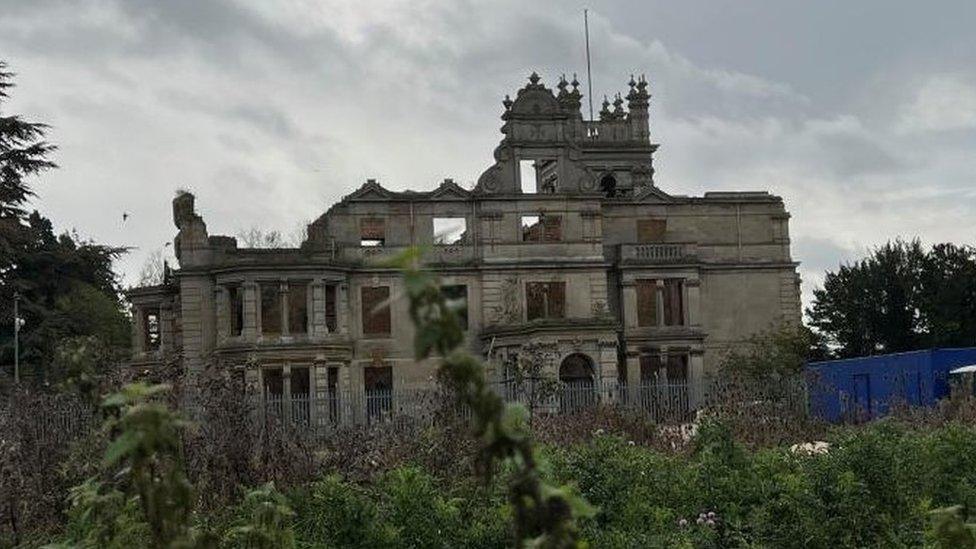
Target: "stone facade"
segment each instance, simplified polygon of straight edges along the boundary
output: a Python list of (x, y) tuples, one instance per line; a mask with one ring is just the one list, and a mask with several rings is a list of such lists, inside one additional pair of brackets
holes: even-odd
[(603, 380), (635, 386), (650, 381), (691, 382), (714, 370), (728, 348), (757, 332), (800, 321), (799, 279), (791, 256), (787, 214), (782, 199), (764, 192), (709, 192), (699, 197), (671, 195), (655, 185), (652, 158), (658, 146), (649, 140), (647, 81), (630, 79), (628, 95), (605, 103), (597, 121), (582, 118), (578, 82), (562, 80), (550, 91), (534, 73), (525, 87), (503, 102), (503, 139), (494, 152), (494, 162), (468, 190), (447, 179), (431, 192), (393, 192), (371, 179), (309, 225), (307, 241), (295, 249), (250, 249), (238, 247), (234, 237), (210, 236), (190, 194), (181, 194), (173, 202), (178, 268), (161, 287), (133, 289), (135, 363), (153, 362), (175, 350), (191, 374), (213, 362), (240, 369), (251, 384), (284, 396), (300, 393), (326, 398), (329, 394), (429, 385), (436, 364), (413, 361), (412, 332), (399, 276), (380, 261), (414, 245), (423, 247), (427, 264), (465, 307), (469, 349), (488, 360), (494, 379), (504, 379), (504, 361), (529, 341), (541, 342), (553, 351), (552, 373), (572, 383)]

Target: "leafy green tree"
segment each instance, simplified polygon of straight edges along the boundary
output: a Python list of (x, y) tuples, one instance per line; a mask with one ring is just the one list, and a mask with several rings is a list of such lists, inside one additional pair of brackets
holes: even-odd
[(913, 350), (941, 346), (976, 346), (976, 248), (947, 243), (937, 244), (926, 252), (918, 240), (907, 242), (899, 240), (876, 249), (869, 257), (840, 267), (837, 272), (828, 272), (823, 287), (815, 290), (813, 306), (807, 310), (810, 325), (818, 331), (839, 357), (847, 357)]
[(22, 372), (34, 372), (47, 379), (61, 377), (58, 372), (49, 370), (59, 341), (78, 336), (96, 336), (106, 346), (126, 348), (129, 344), (127, 316), (123, 310), (118, 280), (112, 269), (113, 261), (125, 252), (124, 248), (103, 245), (81, 239), (77, 234), (55, 234), (52, 223), (37, 212), (27, 213), (25, 206), (34, 195), (29, 179), (57, 166), (48, 157), (57, 148), (43, 139), (48, 125), (23, 120), (17, 115), (2, 116), (2, 106), (13, 84), (5, 63), (0, 60), (0, 326), (0, 364), (13, 364), (13, 298), (15, 293), (20, 295), (20, 317), (26, 321), (20, 335)]
[(742, 346), (733, 350), (723, 359), (721, 367), (725, 371), (747, 379), (765, 378), (769, 376), (784, 377), (800, 373), (808, 361), (827, 359), (827, 350), (821, 338), (808, 327), (800, 325), (788, 325), (781, 328), (755, 334)]
[(922, 329), (926, 332), (927, 345), (944, 347), (976, 345), (976, 249), (970, 246), (958, 246), (950, 243), (936, 244), (923, 259), (920, 277), (921, 296), (920, 303)]

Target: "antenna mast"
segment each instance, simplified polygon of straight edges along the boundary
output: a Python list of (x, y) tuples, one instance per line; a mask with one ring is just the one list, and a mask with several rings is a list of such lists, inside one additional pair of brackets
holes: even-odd
[(590, 52), (588, 26), (588, 10), (584, 9), (585, 46), (586, 50), (587, 79), (588, 91), (589, 119), (593, 121), (593, 103), (592, 84), (591, 71)]

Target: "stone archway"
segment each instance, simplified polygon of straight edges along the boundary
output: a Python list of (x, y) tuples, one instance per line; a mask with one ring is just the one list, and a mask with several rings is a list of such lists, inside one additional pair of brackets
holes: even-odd
[(564, 358), (560, 364), (559, 371), (559, 379), (562, 388), (560, 396), (560, 409), (564, 412), (573, 412), (591, 406), (596, 403), (594, 362), (588, 355), (581, 353), (572, 353)]
[(588, 383), (592, 386), (594, 378), (593, 360), (588, 355), (581, 353), (572, 353), (564, 358), (561, 363), (559, 369), (559, 378), (560, 382), (570, 384)]

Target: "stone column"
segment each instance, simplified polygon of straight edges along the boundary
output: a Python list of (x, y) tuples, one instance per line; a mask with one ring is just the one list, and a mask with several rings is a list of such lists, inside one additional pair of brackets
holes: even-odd
[(145, 314), (142, 308), (134, 305), (133, 310), (132, 346), (134, 355), (140, 357), (145, 351), (145, 322), (144, 318)]
[(289, 302), (289, 285), (287, 281), (280, 282), (278, 287), (279, 299), (279, 304), (281, 313), (281, 336), (286, 337), (290, 335)]
[(213, 348), (214, 337), (213, 298), (213, 286), (208, 276), (180, 276), (180, 285), (183, 343), (184, 362), (187, 373), (195, 374), (202, 370), (205, 362)]
[[(344, 364), (339, 368), (338, 390), (340, 395), (339, 409), (340, 407), (340, 423), (347, 426), (357, 423), (356, 422), (365, 410), (365, 405), (364, 396), (361, 383), (354, 383), (353, 379), (353, 366), (350, 364)], [(356, 368), (360, 374), (359, 378), (361, 379), (361, 368)]]
[(686, 297), (685, 302), (685, 314), (686, 324), (690, 327), (699, 327), (701, 323), (700, 316), (700, 280), (696, 279), (687, 279), (685, 282)]
[(656, 325), (660, 327), (665, 325), (664, 313), (665, 309), (664, 298), (665, 300), (664, 284), (664, 280), (659, 278), (656, 282), (656, 296), (655, 300), (656, 310)]
[(311, 313), (310, 332), (313, 339), (320, 339), (324, 337), (328, 334), (328, 329), (326, 319), (326, 299), (325, 284), (322, 278), (317, 278), (310, 284), (311, 296)]
[(328, 388), (328, 365), (324, 362), (315, 362), (312, 366), (311, 393), (314, 403), (310, 406), (312, 416), (311, 421), (313, 425), (320, 429), (328, 427), (329, 413)]
[(705, 383), (706, 379), (704, 370), (703, 351), (699, 349), (692, 349), (689, 353), (688, 378), (690, 386), (694, 388), (689, 397), (690, 405), (693, 409), (697, 409), (703, 403), (704, 391), (706, 390)]
[(230, 316), (229, 293), (226, 287), (222, 286), (218, 286), (215, 290), (215, 311), (217, 330), (217, 339), (218, 343), (224, 340), (230, 336)]
[(633, 281), (624, 281), (622, 284), (622, 306), (624, 319), (624, 325), (625, 329), (635, 328), (638, 327), (637, 294), (635, 285)]
[(336, 292), (336, 298), (338, 302), (336, 307), (337, 321), (337, 326), (339, 334), (348, 335), (350, 332), (350, 307), (349, 286), (345, 281), (337, 285)]
[(617, 402), (619, 398), (617, 343), (617, 340), (601, 340), (597, 342), (598, 350), (598, 356), (600, 372), (600, 385), (604, 391), (603, 398), (608, 402)]
[(161, 354), (169, 352), (170, 348), (174, 346), (173, 321), (173, 312), (172, 307), (168, 305), (160, 306), (159, 313), (159, 349)]
[(638, 397), (641, 383), (640, 360), (639, 352), (635, 350), (627, 350), (625, 357), (627, 368), (627, 403), (635, 406), (638, 402)]
[(257, 340), (260, 329), (259, 319), (260, 319), (258, 287), (252, 280), (244, 283), (241, 287), (243, 303), (243, 319), (242, 334), (244, 341), (253, 342)]

